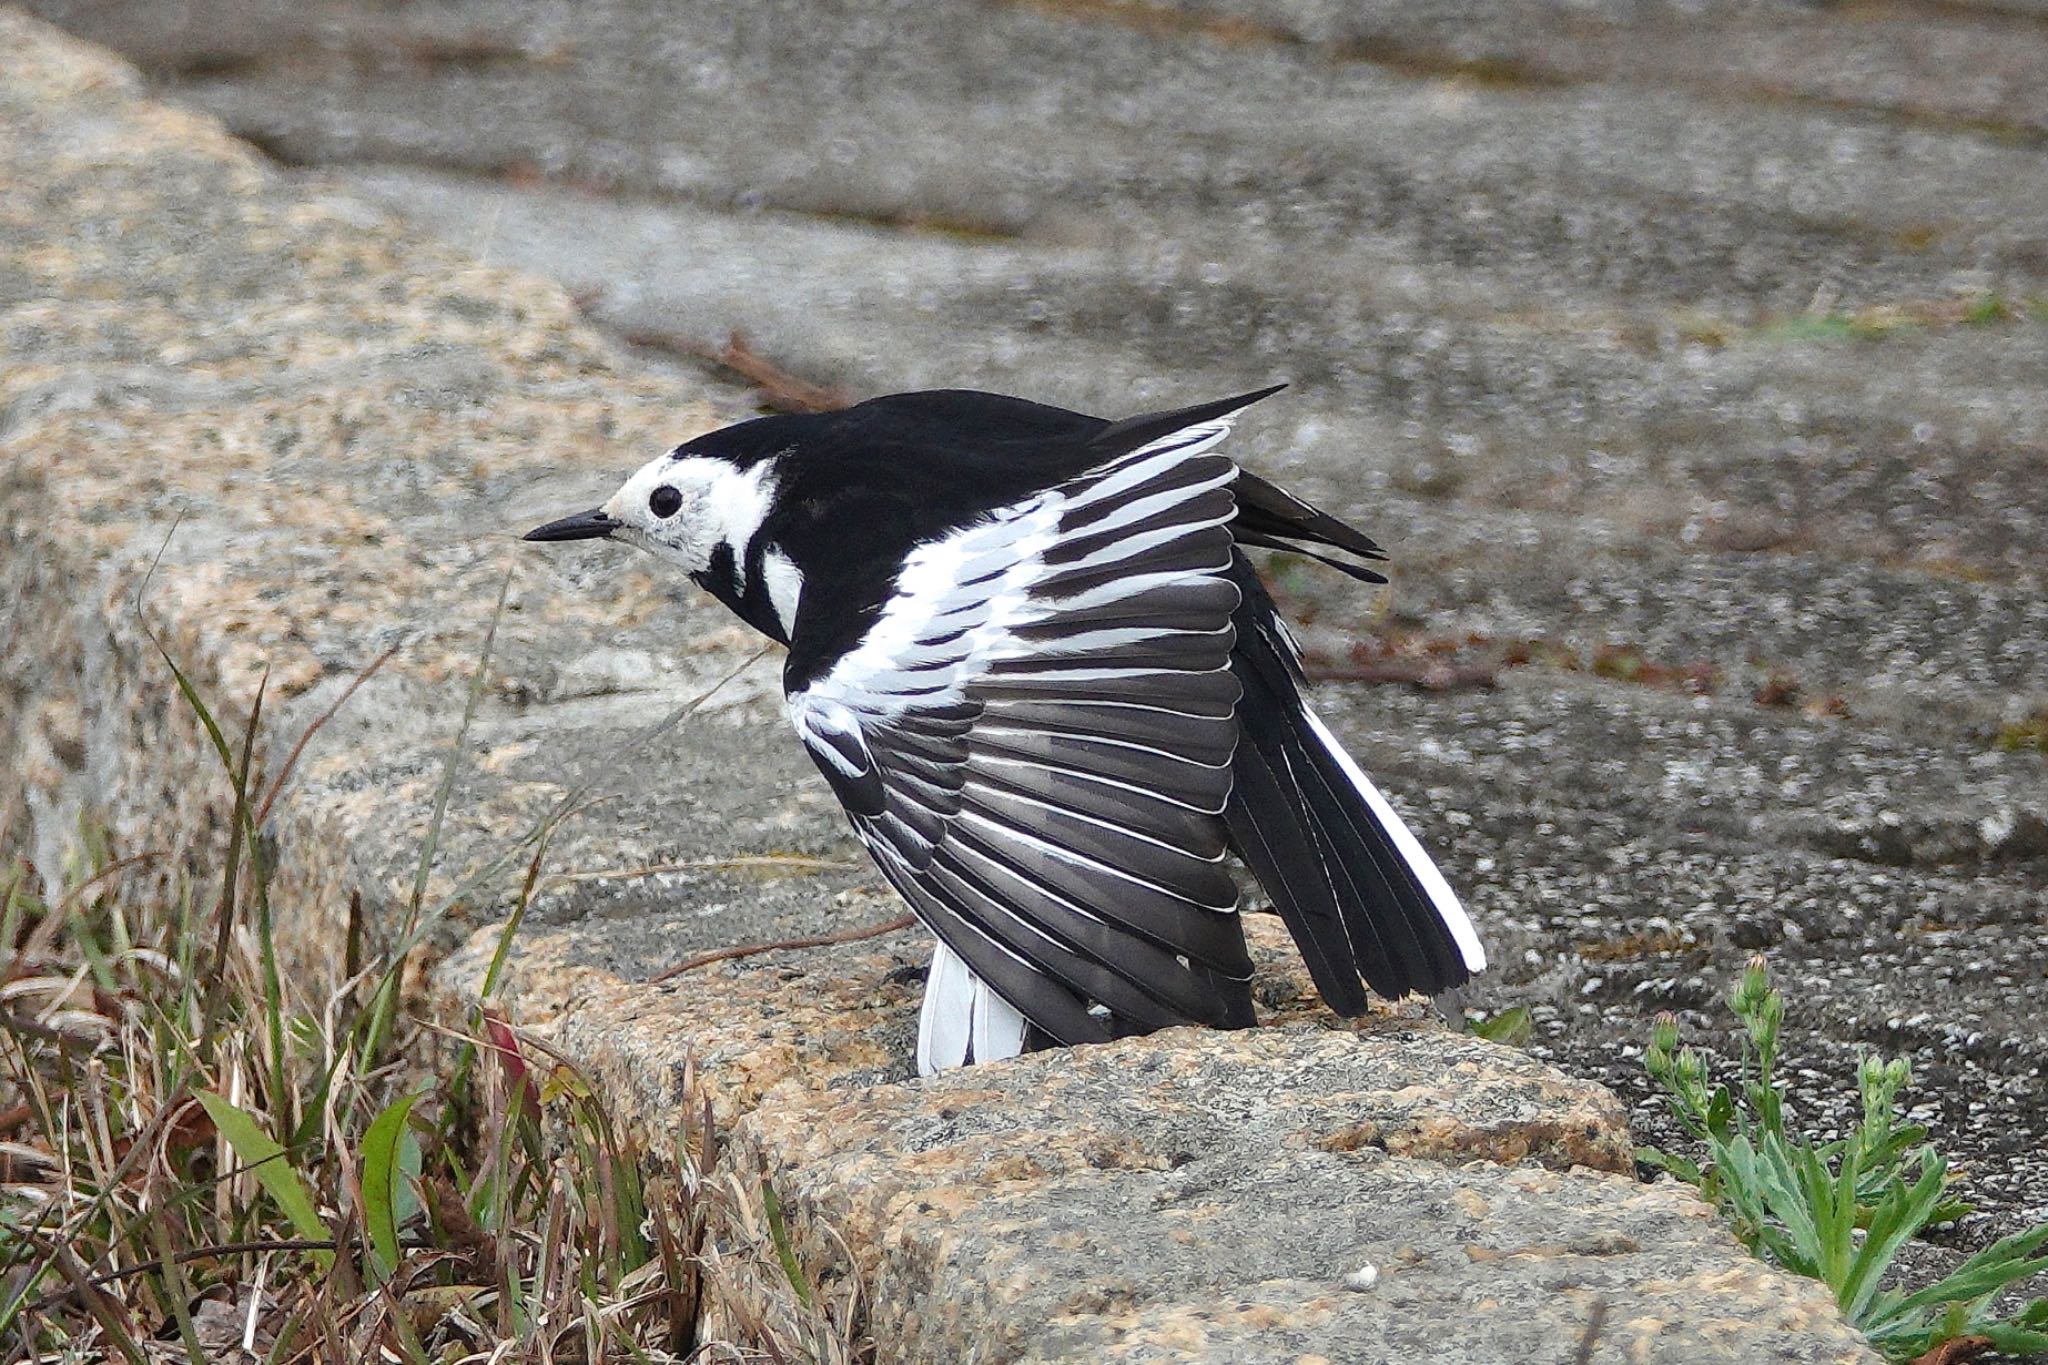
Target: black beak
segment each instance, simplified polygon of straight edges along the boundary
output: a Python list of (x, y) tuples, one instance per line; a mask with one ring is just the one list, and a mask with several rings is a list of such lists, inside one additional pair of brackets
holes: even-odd
[(607, 515), (600, 508), (552, 521), (531, 530), (522, 537), (527, 541), (563, 541), (606, 538), (623, 524)]

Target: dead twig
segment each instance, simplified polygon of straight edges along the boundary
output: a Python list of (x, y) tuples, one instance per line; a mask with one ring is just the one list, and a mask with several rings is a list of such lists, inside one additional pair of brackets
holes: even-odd
[(65, 1292), (76, 1296), (120, 1354), (134, 1365), (147, 1365), (137, 1342), (127, 1308), (91, 1282), (84, 1266), (65, 1243), (31, 1232), (23, 1239), (38, 1249), (69, 1287)]
[(1990, 1338), (1972, 1335), (1952, 1338), (1937, 1345), (1912, 1361), (1909, 1365), (1961, 1365), (1989, 1352), (1994, 1344)]
[(1591, 1306), (1587, 1324), (1574, 1356), (1574, 1365), (1590, 1365), (1594, 1351), (1603, 1328), (1607, 1312), (1606, 1299), (1596, 1297)]
[(1488, 665), (1449, 665), (1434, 659), (1401, 660), (1351, 665), (1308, 664), (1306, 671), (1311, 681), (1409, 685), (1427, 691), (1442, 691), (1491, 688), (1497, 685), (1499, 668)]
[(916, 921), (913, 915), (906, 914), (887, 921), (837, 933), (742, 945), (718, 950), (690, 958), (669, 967), (649, 978), (649, 984), (658, 984), (703, 966), (779, 950), (832, 946), (879, 937), (912, 926)]
[(623, 330), (620, 335), (628, 344), (664, 350), (709, 362), (756, 386), (760, 405), (785, 413), (810, 413), (834, 411), (850, 406), (853, 398), (842, 389), (814, 384), (790, 374), (757, 352), (739, 330), (731, 333), (723, 346), (664, 329), (643, 327)]
[[(259, 1239), (206, 1245), (176, 1253), (172, 1259), (177, 1264), (237, 1255), (277, 1252), (334, 1250), (337, 1244), (331, 1239)], [(153, 1258), (114, 1270), (90, 1276), (82, 1281), (84, 1287), (94, 1289), (136, 1276), (157, 1274), (165, 1267), (162, 1258)], [(30, 1303), (26, 1311), (37, 1314), (46, 1312), (81, 1293), (78, 1285), (72, 1285)]]
[(91, 1043), (26, 1016), (9, 1012), (0, 1015), (0, 1032), (15, 1034), (35, 1039), (47, 1045), (65, 1049), (91, 1049)]

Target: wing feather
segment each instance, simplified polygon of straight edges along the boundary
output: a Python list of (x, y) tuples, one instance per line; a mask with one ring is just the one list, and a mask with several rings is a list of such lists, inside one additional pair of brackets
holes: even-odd
[(976, 979), (973, 990), (971, 1039), (975, 1061), (985, 1061), (1017, 1055), (1022, 1051), (1030, 1028), (1028, 1020), (983, 981)]
[(1109, 761), (1108, 749), (1127, 748), (1171, 762), (1211, 767), (1228, 765), (1235, 746), (1235, 728), (1229, 718), (1127, 703), (1095, 702), (1055, 702), (1040, 704), (1011, 700), (989, 703), (976, 734), (983, 743), (1000, 743), (1012, 751), (1052, 757), (1067, 743), (1081, 743), (1090, 746), (1101, 760)]
[[(1032, 895), (1029, 884), (1004, 886), (997, 879), (978, 876), (965, 859), (950, 849), (935, 862), (930, 880), (936, 892), (962, 905), (982, 907), (980, 916), (998, 938), (1008, 935), (1031, 956), (1058, 961), (1068, 985), (1109, 1010), (1113, 1019), (1147, 1030), (1186, 1021), (1194, 1011), (1206, 1012), (1208, 1003), (1197, 979), (1167, 955), (1053, 899)], [(1054, 947), (1031, 942), (1026, 934), (1045, 937)]]
[(1066, 1044), (1106, 1040), (1115, 1036), (1106, 1017), (1091, 1013), (1085, 1001), (1074, 991), (970, 921), (934, 889), (930, 878), (900, 862), (887, 842), (869, 842), (869, 846), (884, 873), (921, 920), (969, 969), (1056, 1041)]
[(1248, 963), (1224, 854), (1238, 686), (1230, 662), (1239, 589), (1229, 579), (1235, 465), (1214, 451), (1229, 423), (1211, 419), (1106, 459), (1098, 468), (912, 552), (876, 624), (832, 666), (788, 699), (797, 730), (842, 799), (881, 869), (953, 956), (933, 969), (964, 970), (1006, 1005), (983, 1009), (971, 989), (949, 976), (928, 988), (923, 1058), (938, 1066), (1001, 1052), (1018, 1016), (1060, 1042), (1079, 1042), (1181, 1022), (1249, 1023)]
[(1101, 790), (1097, 799), (1113, 803), (1099, 814), (1113, 818), (1121, 811), (1139, 807), (1163, 822), (1181, 818), (1173, 811), (1200, 816), (1220, 816), (1223, 805), (1214, 795), (1213, 773), (1203, 765), (1183, 763), (1156, 753), (1060, 736), (1023, 735), (1023, 745), (1007, 745), (1003, 734), (978, 736), (976, 769), (986, 776), (1003, 777), (1032, 791), (1049, 791), (1056, 782), (1062, 791), (1075, 786)]

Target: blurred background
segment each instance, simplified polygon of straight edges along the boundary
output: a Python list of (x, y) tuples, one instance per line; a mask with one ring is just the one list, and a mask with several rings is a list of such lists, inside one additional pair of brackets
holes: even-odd
[(1854, 1053), (1872, 1045), (1914, 1057), (1916, 1101), (1969, 1173), (1984, 1211), (1955, 1235), (1969, 1245), (2048, 1211), (2048, 600), (2048, 0), (1408, 0), (928, 0), (825, 3), (640, 0), (306, 3), (301, 0), (35, 0), (28, 8), (137, 62), (165, 96), (216, 115), (296, 175), (399, 214), (486, 260), (554, 277), (642, 364), (685, 373), (728, 410), (935, 386), (988, 387), (1119, 417), (1287, 379), (1294, 387), (1246, 417), (1240, 451), (1374, 533), (1393, 553), (1393, 587), (1376, 597), (1294, 568), (1281, 578), (1337, 717), (1370, 757), (1420, 765), (1392, 781), (1475, 904), (1498, 963), (1471, 1003), (1530, 1008), (1531, 1048), (1619, 1086), (1658, 1135), (1636, 1056), (1657, 1010), (1726, 1042), (1721, 993), (1751, 952), (1768, 952), (1790, 997), (1791, 1071), (1839, 1099)]

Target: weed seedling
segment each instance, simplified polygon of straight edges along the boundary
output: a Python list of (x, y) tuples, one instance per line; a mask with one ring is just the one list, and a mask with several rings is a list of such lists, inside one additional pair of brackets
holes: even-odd
[(1704, 1059), (1691, 1047), (1680, 1048), (1677, 1020), (1668, 1014), (1656, 1020), (1644, 1062), (1682, 1126), (1706, 1151), (1702, 1163), (1653, 1148), (1639, 1148), (1638, 1159), (1696, 1187), (1729, 1220), (1738, 1238), (1757, 1256), (1828, 1285), (1846, 1317), (1889, 1357), (1909, 1361), (1952, 1339), (1975, 1337), (2004, 1352), (2048, 1351), (2048, 1297), (2002, 1313), (2000, 1301), (2007, 1290), (2048, 1269), (2048, 1223), (1996, 1241), (1932, 1284), (1916, 1289), (1889, 1283), (1894, 1260), (1907, 1242), (1925, 1229), (1969, 1211), (1946, 1193), (1948, 1162), (1929, 1144), (1924, 1126), (1901, 1122), (1899, 1098), (1911, 1076), (1907, 1060), (1865, 1057), (1858, 1067), (1861, 1119), (1852, 1134), (1820, 1143), (1790, 1127), (1783, 1088), (1775, 1076), (1784, 1003), (1760, 957), (1752, 959), (1729, 998), (1744, 1031), (1737, 1084), (1711, 1084)]

